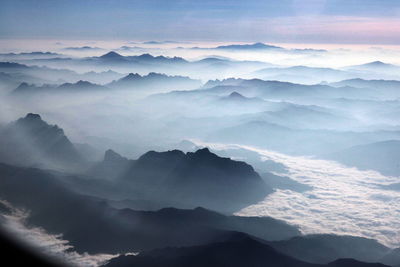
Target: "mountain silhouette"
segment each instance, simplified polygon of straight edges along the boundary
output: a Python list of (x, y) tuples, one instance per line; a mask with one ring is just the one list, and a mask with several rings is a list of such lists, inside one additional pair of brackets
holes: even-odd
[(221, 211), (234, 211), (250, 204), (261, 200), (272, 191), (264, 182), (258, 174), (252, 167), (244, 162), (236, 161), (226, 158), (222, 158), (212, 153), (206, 148), (184, 154), (182, 151), (176, 150), (165, 152), (158, 152), (152, 151), (145, 154), (133, 163), (131, 167), (125, 175), (123, 179), (147, 197), (154, 196), (160, 201), (170, 201), (175, 204), (184, 204), (188, 207), (202, 206)]
[(389, 253), (391, 249), (377, 242), (376, 240), (353, 236), (341, 236), (326, 234), (311, 234), (313, 235), (297, 236), (287, 240), (271, 242), (266, 242), (270, 245), (282, 253), (289, 255), (300, 260), (314, 263), (325, 264), (340, 258), (352, 258), (360, 261), (369, 262), (382, 262), (382, 258)]
[(186, 246), (204, 244), (218, 240), (234, 231), (238, 231), (274, 240), (279, 240), (298, 235), (299, 231), (294, 227), (276, 219), (268, 218), (228, 216), (201, 208), (190, 210), (168, 208), (157, 211), (139, 211), (128, 209), (116, 209), (108, 205), (105, 200), (76, 193), (76, 187), (70, 188), (65, 179), (73, 179), (53, 172), (32, 168), (23, 168), (0, 164), (0, 197), (18, 208), (26, 209), (31, 213), (26, 222), (30, 225), (42, 227), (50, 233), (58, 234), (62, 233), (64, 238), (70, 242), (78, 252), (101, 253), (121, 253), (172, 246)]
[(125, 58), (121, 55), (113, 51), (112, 51), (110, 52), (109, 52), (101, 56), (100, 57), (100, 58), (105, 59), (109, 59), (113, 60), (117, 59), (121, 59)]
[(105, 267), (123, 267), (128, 266), (133, 267), (137, 266), (144, 267), (202, 267), (206, 266), (213, 267), (227, 266), (234, 267), (252, 266), (257, 267), (262, 267), (266, 266), (275, 267), (314, 267), (330, 266), (345, 267), (349, 266), (360, 267), (383, 267), (387, 265), (364, 263), (355, 260), (347, 259), (341, 259), (326, 265), (313, 264), (301, 261), (285, 255), (278, 252), (271, 247), (255, 240), (248, 236), (238, 233), (228, 236), (226, 240), (201, 246), (173, 248), (167, 248), (140, 253), (138, 256), (122, 256), (112, 259)]
[(109, 90), (106, 87), (88, 82), (88, 81), (79, 80), (78, 82), (74, 83), (64, 83), (60, 85), (50, 85), (46, 84), (41, 86), (37, 86), (33, 84), (29, 84), (25, 82), (21, 83), (17, 88), (13, 90), (12, 95), (16, 96), (29, 94), (58, 93), (79, 93), (91, 91), (100, 91)]
[(62, 129), (55, 125), (50, 125), (43, 121), (38, 114), (29, 113), (23, 118), (9, 124), (0, 130), (0, 158), (0, 162), (24, 166), (40, 166), (50, 168), (57, 168), (65, 169), (81, 167), (85, 161), (77, 151), (74, 146), (65, 135)]
[(193, 89), (197, 88), (201, 86), (201, 82), (197, 80), (190, 79), (189, 77), (177, 76), (170, 76), (163, 74), (151, 72), (148, 75), (142, 76), (138, 74), (131, 73), (124, 77), (118, 80), (114, 81), (107, 85), (109, 87), (114, 89), (137, 90), (143, 90), (147, 92), (155, 91), (160, 92), (172, 90), (185, 89)]
[(275, 46), (262, 43), (254, 43), (252, 44), (234, 45), (230, 45), (220, 46), (216, 47), (216, 49), (229, 50), (256, 50), (273, 49), (277, 49), (279, 50), (284, 48), (276, 46)]

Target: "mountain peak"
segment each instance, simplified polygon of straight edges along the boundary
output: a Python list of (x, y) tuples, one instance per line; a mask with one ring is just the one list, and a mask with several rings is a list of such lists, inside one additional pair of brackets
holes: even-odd
[(74, 84), (81, 86), (93, 85), (93, 84), (87, 81), (81, 80), (80, 80)]
[(239, 93), (235, 91), (233, 92), (229, 95), (229, 98), (236, 99), (245, 99), (245, 97)]
[(30, 120), (42, 120), (40, 115), (39, 114), (29, 113), (25, 116), (25, 118), (23, 119)]
[(111, 51), (101, 56), (100, 57), (100, 58), (107, 59), (116, 59), (123, 58), (123, 56), (113, 51)]
[(126, 80), (141, 78), (142, 76), (137, 73), (129, 73), (129, 74), (121, 79)]
[(374, 61), (366, 64), (375, 65), (387, 65), (387, 64), (381, 61)]
[(111, 162), (124, 160), (127, 158), (122, 157), (122, 156), (111, 149), (109, 149), (105, 152), (104, 157), (104, 161), (107, 162)]
[(214, 153), (211, 153), (209, 149), (206, 147), (205, 148), (199, 149), (195, 152), (193, 153), (197, 155), (203, 155), (212, 154)]
[(151, 59), (155, 57), (151, 55), (152, 54), (146, 53), (138, 56), (137, 55), (138, 58), (145, 59)]
[(236, 44), (221, 46), (215, 47), (218, 49), (282, 49), (281, 47), (270, 45), (259, 42), (251, 44)]

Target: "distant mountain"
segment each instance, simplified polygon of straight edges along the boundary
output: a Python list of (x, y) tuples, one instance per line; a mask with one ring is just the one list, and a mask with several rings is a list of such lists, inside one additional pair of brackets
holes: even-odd
[(237, 267), (249, 266), (260, 267), (268, 266), (271, 267), (316, 267), (329, 266), (346, 267), (350, 266), (355, 267), (383, 267), (387, 265), (373, 264), (359, 262), (355, 260), (347, 259), (338, 260), (327, 265), (322, 265), (307, 263), (282, 254), (278, 252), (271, 247), (242, 234), (235, 234), (228, 237), (224, 241), (201, 246), (174, 248), (167, 248), (140, 253), (138, 256), (120, 256), (111, 260), (105, 267), (136, 267), (134, 266), (146, 267), (205, 267), (203, 266), (216, 267), (224, 266)]
[(86, 46), (83, 46), (79, 47), (67, 47), (63, 48), (63, 50), (72, 51), (93, 51), (91, 50), (95, 51), (102, 50), (101, 48), (97, 47)]
[(23, 82), (16, 88), (10, 93), (13, 95), (31, 94), (42, 93), (53, 92), (54, 90), (57, 86), (56, 85), (52, 85), (46, 84), (41, 86), (37, 86), (33, 84), (29, 84), (25, 82)]
[(399, 137), (399, 133), (396, 131), (359, 132), (330, 130), (322, 129), (296, 129), (259, 119), (257, 120), (250, 120), (239, 124), (235, 126), (226, 127), (209, 134), (206, 140), (210, 142), (240, 143), (244, 145), (250, 145), (293, 155), (324, 155), (356, 145), (364, 144), (370, 142), (377, 142), (386, 139), (394, 139)]
[[(373, 61), (375, 62), (370, 62), (365, 64), (350, 66), (343, 68), (349, 70), (354, 70), (362, 72), (371, 73), (376, 73), (381, 74), (379, 78), (383, 78), (382, 75), (387, 74), (385, 75), (390, 75), (390, 78), (395, 77), (395, 78), (399, 77), (398, 72), (400, 70), (400, 66), (395, 65), (386, 63), (379, 61)], [(376, 76), (372, 79), (376, 79), (377, 77)], [(371, 79), (371, 76), (367, 78)], [(384, 76), (386, 80), (388, 78)]]
[(332, 87), (327, 85), (319, 84), (308, 85), (277, 81), (257, 79), (228, 78), (223, 80), (209, 80), (203, 87), (204, 90), (203, 93), (213, 93), (224, 94), (231, 93), (234, 91), (249, 97), (257, 97), (269, 99), (276, 99), (285, 100), (291, 102), (297, 101), (301, 99), (319, 98), (337, 98), (362, 99), (375, 99), (379, 96), (379, 92), (372, 90), (366, 90), (361, 88), (345, 87)]
[(34, 83), (45, 83), (49, 81), (45, 80), (25, 74), (21, 73), (10, 73), (0, 72), (0, 88), (1, 92), (0, 93), (9, 93), (19, 85), (23, 82)]
[(372, 69), (386, 69), (390, 68), (390, 69), (394, 68), (398, 68), (398, 66), (391, 64), (385, 63), (381, 61), (373, 61), (375, 62), (371, 62), (359, 65), (356, 65), (348, 67), (348, 68), (363, 69), (367, 70)]
[(96, 83), (100, 84), (104, 84), (109, 83), (114, 80), (120, 79), (120, 78), (124, 77), (124, 74), (120, 73), (110, 70), (107, 71), (99, 72), (90, 71), (90, 72), (83, 73), (81, 76), (83, 80), (85, 80)]
[(56, 85), (48, 85), (36, 86), (32, 84), (22, 83), (15, 89), (13, 90), (12, 94), (15, 96), (30, 94), (54, 93), (74, 93), (93, 91), (100, 91), (109, 90), (109, 88), (81, 80), (75, 83), (65, 83), (58, 86)]
[(240, 103), (247, 102), (263, 102), (263, 100), (259, 98), (250, 98), (246, 97), (239, 93), (235, 91), (231, 93), (227, 96), (223, 97), (220, 98), (221, 101), (238, 102)]
[(362, 145), (354, 146), (325, 156), (325, 157), (342, 163), (347, 165), (356, 167), (365, 170), (375, 170), (380, 172), (385, 175), (400, 176), (400, 140), (389, 140), (387, 141), (378, 142)]
[(4, 162), (21, 166), (41, 166), (46, 168), (69, 169), (79, 169), (85, 161), (65, 135), (62, 129), (55, 125), (50, 125), (43, 121), (39, 115), (30, 113), (23, 118), (11, 123), (0, 129), (0, 162)]
[(85, 81), (79, 80), (81, 81), (79, 81), (75, 83), (65, 83), (57, 87), (57, 90), (64, 91), (72, 92), (73, 90), (78, 91), (84, 91), (88, 90), (92, 91), (99, 90), (106, 90), (109, 88), (99, 85), (95, 84)]
[(124, 61), (126, 60), (125, 57), (113, 51), (112, 51), (110, 52), (109, 52), (99, 57), (99, 59), (110, 61)]
[(136, 160), (124, 177), (124, 180), (131, 185), (133, 189), (140, 191), (144, 198), (153, 199), (164, 202), (185, 207), (192, 207), (201, 206), (220, 211), (235, 211), (248, 205), (263, 199), (266, 195), (272, 191), (262, 180), (252, 167), (244, 162), (236, 161), (226, 158), (218, 157), (206, 148), (184, 154), (185, 153), (177, 150), (165, 152), (156, 152), (152, 151), (145, 154)]
[(227, 50), (258, 50), (273, 49), (277, 49), (279, 50), (284, 48), (276, 46), (275, 46), (262, 43), (255, 43), (251, 44), (235, 45), (229, 45), (219, 46), (214, 49)]
[(14, 53), (0, 53), (0, 58), (4, 58), (23, 59), (28, 59), (45, 58), (49, 58), (58, 56), (62, 56), (61, 54), (50, 52), (43, 52), (39, 51), (37, 52), (32, 52)]
[(315, 83), (319, 83), (323, 81), (333, 82), (345, 79), (351, 78), (360, 77), (360, 74), (350, 72), (346, 71), (329, 68), (322, 68), (303, 66), (292, 66), (294, 67), (266, 68), (254, 72), (251, 74), (255, 77), (263, 79), (285, 81), (309, 84)]
[(172, 41), (168, 41), (168, 40), (166, 41), (146, 41), (141, 43), (144, 44), (149, 44), (153, 45), (164, 44), (184, 44), (188, 42)]
[(92, 57), (84, 59), (84, 61), (91, 61), (96, 60), (105, 63), (110, 63), (133, 64), (169, 64), (173, 63), (176, 64), (178, 63), (183, 64), (188, 63), (184, 58), (176, 57), (154, 56), (150, 54), (144, 54), (136, 56), (124, 56), (113, 51), (111, 51), (99, 57)]
[(345, 80), (338, 82), (328, 84), (331, 86), (338, 87), (348, 86), (358, 88), (364, 88), (377, 91), (380, 94), (387, 99), (395, 99), (400, 97), (400, 81), (396, 80), (374, 80), (354, 79), (348, 79), (350, 80)]
[(143, 90), (147, 92), (164, 92), (172, 90), (188, 90), (198, 88), (201, 86), (201, 81), (197, 80), (190, 79), (189, 77), (177, 76), (169, 76), (164, 74), (154, 73), (152, 72), (145, 76), (142, 76), (138, 74), (131, 73), (124, 77), (118, 80), (114, 81), (107, 85), (109, 87), (114, 89), (137, 90)]
[[(33, 65), (26, 65), (17, 63), (9, 62), (0, 62), (0, 71), (8, 74), (19, 75), (27, 75), (43, 80), (47, 81), (51, 81), (58, 84), (61, 79), (63, 81), (68, 80), (72, 80), (74, 81), (79, 80), (80, 76), (79, 74), (73, 71), (65, 69), (56, 69), (45, 67), (41, 67)], [(28, 82), (30, 81), (24, 80), (20, 80), (20, 82)]]

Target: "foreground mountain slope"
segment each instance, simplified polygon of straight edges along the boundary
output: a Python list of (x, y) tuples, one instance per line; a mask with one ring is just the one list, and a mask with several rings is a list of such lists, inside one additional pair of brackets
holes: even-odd
[(29, 211), (29, 217), (25, 220), (29, 225), (38, 226), (53, 234), (63, 234), (63, 238), (69, 241), (78, 252), (101, 253), (117, 253), (137, 251), (172, 246), (190, 246), (210, 243), (219, 240), (232, 231), (239, 231), (270, 239), (283, 239), (300, 234), (297, 229), (283, 222), (269, 218), (261, 218), (226, 216), (200, 208), (192, 210), (164, 209), (155, 212), (126, 209), (121, 210), (110, 207), (104, 200), (75, 193), (65, 186), (62, 181), (68, 177), (33, 168), (23, 168), (0, 164), (0, 199), (8, 201), (15, 207)]
[(206, 266), (211, 267), (219, 267), (223, 266), (236, 267), (252, 266), (253, 267), (295, 267), (330, 266), (345, 267), (350, 266), (369, 267), (382, 267), (386, 265), (364, 263), (353, 260), (338, 260), (327, 265), (323, 265), (308, 263), (292, 258), (278, 252), (271, 247), (242, 234), (235, 234), (225, 241), (202, 246), (178, 248), (168, 248), (146, 252), (144, 252), (136, 256), (121, 256), (111, 260), (106, 266), (109, 267), (123, 267), (128, 266), (133, 267), (137, 266), (144, 267), (202, 267)]
[(384, 257), (391, 252), (391, 249), (377, 242), (376, 240), (353, 236), (340, 236), (328, 234), (315, 234), (311, 235), (299, 236), (286, 240), (267, 243), (282, 253), (289, 255), (300, 260), (314, 263), (325, 264), (340, 258), (353, 258), (357, 260), (368, 262), (381, 262)]

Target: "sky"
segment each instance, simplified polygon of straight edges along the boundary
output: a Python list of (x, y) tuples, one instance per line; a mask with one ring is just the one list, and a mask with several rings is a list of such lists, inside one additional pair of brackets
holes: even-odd
[(223, 0), (67, 0), (0, 0), (0, 39), (82, 39), (105, 40), (151, 40), (245, 42), (253, 42), (258, 41), (276, 43), (284, 42), (291, 43), (329, 43), (356, 44), (378, 44), (395, 45), (400, 44), (400, 1), (396, 0), (272, 0), (268, 1), (250, 0), (245, 1)]

